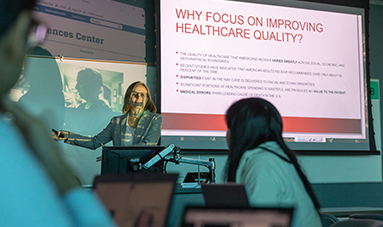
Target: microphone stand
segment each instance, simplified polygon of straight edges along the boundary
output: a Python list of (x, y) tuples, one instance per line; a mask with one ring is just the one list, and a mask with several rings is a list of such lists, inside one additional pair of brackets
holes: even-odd
[[(180, 152), (180, 148), (172, 144), (170, 144), (170, 145), (160, 152), (147, 162), (141, 166), (143, 167), (141, 168), (147, 169), (149, 168), (161, 160), (169, 161), (174, 163), (177, 164), (183, 163), (195, 165), (204, 166), (209, 169), (210, 177), (209, 182), (211, 183), (215, 183), (215, 171), (216, 167), (215, 160), (214, 158), (209, 158), (209, 161), (202, 160), (198, 159), (194, 159), (181, 157)], [(169, 153), (173, 153), (173, 157), (169, 159), (165, 159), (165, 156), (171, 154)]]

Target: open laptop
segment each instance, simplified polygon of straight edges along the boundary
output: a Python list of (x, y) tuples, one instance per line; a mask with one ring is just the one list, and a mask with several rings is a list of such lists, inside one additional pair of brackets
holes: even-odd
[(226, 183), (224, 184), (201, 184), (201, 187), (206, 206), (219, 206), (242, 207), (249, 207), (250, 205), (248, 201), (247, 193), (245, 185), (241, 184), (231, 183)]
[(95, 192), (99, 197), (111, 214), (119, 227), (143, 226), (162, 227), (166, 225), (168, 214), (173, 198), (175, 186), (178, 176), (177, 174), (168, 174), (145, 172), (138, 172), (126, 174), (107, 174), (95, 177), (93, 188)]
[(265, 208), (259, 207), (255, 208), (245, 207), (208, 207), (186, 206), (184, 213), (182, 227), (244, 227), (242, 226), (251, 227), (291, 227), (293, 208)]

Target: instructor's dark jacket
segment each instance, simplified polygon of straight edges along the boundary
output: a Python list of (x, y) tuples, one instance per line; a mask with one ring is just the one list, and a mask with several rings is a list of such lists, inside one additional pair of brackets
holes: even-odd
[[(77, 134), (69, 132), (68, 139), (65, 140), (65, 144), (66, 143), (83, 147), (95, 150), (99, 147), (113, 140), (113, 146), (122, 146), (121, 142), (125, 133), (127, 125), (128, 114), (124, 114), (124, 115), (113, 117), (110, 122), (104, 130), (94, 137), (84, 136)], [(138, 122), (137, 127), (134, 134), (133, 141), (133, 145), (157, 145), (160, 136), (162, 123), (162, 116), (158, 114), (149, 111), (145, 111)]]

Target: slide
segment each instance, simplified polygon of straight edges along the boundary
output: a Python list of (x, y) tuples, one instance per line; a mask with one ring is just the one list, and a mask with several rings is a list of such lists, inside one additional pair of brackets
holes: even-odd
[(161, 49), (161, 110), (164, 120), (162, 135), (167, 136), (225, 136), (226, 126), (224, 118), (225, 112), (232, 103), (245, 97), (262, 97), (274, 104), (283, 116), (284, 128), (284, 136), (296, 142), (325, 142), (329, 138), (366, 139), (365, 80), (363, 46), (363, 22), (361, 13), (344, 13), (319, 10), (233, 1), (178, 1), (162, 0), (160, 9)]

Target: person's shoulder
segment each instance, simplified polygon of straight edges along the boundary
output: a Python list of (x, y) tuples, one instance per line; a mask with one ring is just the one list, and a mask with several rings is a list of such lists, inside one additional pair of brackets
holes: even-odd
[(285, 161), (278, 156), (282, 149), (280, 148), (278, 144), (272, 144), (262, 144), (256, 148), (251, 150), (246, 151), (243, 155), (240, 162), (240, 166), (241, 172), (250, 172), (259, 174), (268, 173), (279, 173), (280, 171), (284, 171), (283, 164)]
[(162, 119), (162, 115), (157, 113), (154, 113), (155, 118), (160, 119)]
[(283, 156), (284, 156), (283, 151), (278, 144), (274, 141), (268, 141), (251, 150), (246, 151), (243, 155), (243, 158), (248, 159), (253, 161), (251, 162), (264, 163), (273, 162), (273, 160), (279, 158), (276, 154)]
[(119, 122), (123, 119), (127, 117), (127, 114), (123, 114), (121, 115), (113, 116), (111, 120), (111, 122)]
[(120, 114), (122, 115), (113, 116), (112, 119), (126, 118), (127, 116), (127, 114)]
[[(275, 148), (270, 146), (270, 142), (267, 142), (260, 145), (253, 149), (249, 150), (247, 150), (244, 154), (244, 156), (255, 156), (253, 155), (260, 156), (267, 156), (269, 152), (268, 153), (267, 149), (273, 148)], [(271, 149), (273, 150), (275, 149)]]
[(144, 111), (144, 115), (146, 115), (150, 117), (161, 118), (162, 118), (161, 114), (150, 112), (152, 111), (146, 110)]
[(146, 110), (145, 109), (144, 114), (149, 115), (160, 115), (154, 112), (148, 111), (150, 110)]
[(105, 101), (99, 99), (98, 101), (97, 99), (89, 109), (91, 109), (99, 111), (108, 111), (112, 112), (112, 110), (109, 106), (109, 105), (106, 104)]

